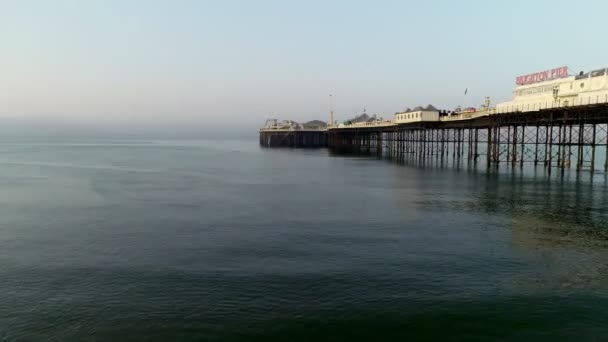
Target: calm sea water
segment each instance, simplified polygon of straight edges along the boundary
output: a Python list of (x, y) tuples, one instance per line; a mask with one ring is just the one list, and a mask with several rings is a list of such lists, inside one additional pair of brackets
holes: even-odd
[(486, 171), (449, 167), (424, 167), (411, 162), (404, 165), (368, 158), (330, 155), (326, 150), (260, 149), (255, 141), (84, 141), (0, 143), (0, 340), (14, 341), (179, 340), (251, 340), (300, 341), (407, 340), (603, 340), (608, 339), (608, 189), (605, 174), (544, 173), (543, 169)]

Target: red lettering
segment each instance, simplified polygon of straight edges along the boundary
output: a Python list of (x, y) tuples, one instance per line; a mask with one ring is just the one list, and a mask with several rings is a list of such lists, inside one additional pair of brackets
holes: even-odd
[(568, 67), (562, 67), (540, 72), (516, 77), (516, 85), (523, 85), (550, 80), (554, 79), (568, 76)]

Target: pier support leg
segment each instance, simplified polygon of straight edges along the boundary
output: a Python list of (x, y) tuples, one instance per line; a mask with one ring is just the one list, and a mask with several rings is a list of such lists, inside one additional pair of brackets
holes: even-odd
[(524, 125), (522, 126), (521, 143), (521, 151), (520, 164), (520, 168), (523, 168), (523, 166), (525, 158), (525, 150), (526, 132), (526, 126)]
[(383, 134), (380, 130), (376, 135), (376, 147), (377, 157), (382, 158), (383, 154)]
[(489, 168), (491, 164), (492, 158), (493, 143), (492, 142), (492, 134), (493, 128), (491, 127), (488, 128), (487, 137), (488, 137), (487, 141), (487, 145), (486, 149), (487, 149), (486, 155), (487, 163), (487, 168)]
[(513, 126), (512, 143), (512, 155), (511, 162), (512, 160), (512, 165), (514, 168), (518, 159), (517, 156), (517, 150), (518, 144), (517, 146), (518, 140), (518, 128), (517, 126)]
[(593, 173), (595, 170), (595, 160), (596, 140), (596, 124), (593, 124), (592, 127), (592, 132), (591, 151), (591, 172)]
[(536, 166), (538, 163), (538, 155), (539, 137), (539, 127), (541, 126), (536, 126), (535, 146), (535, 152), (534, 165)]

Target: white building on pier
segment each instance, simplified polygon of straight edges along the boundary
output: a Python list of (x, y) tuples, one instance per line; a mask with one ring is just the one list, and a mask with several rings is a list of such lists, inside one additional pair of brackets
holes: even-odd
[(402, 112), (396, 113), (394, 122), (398, 124), (402, 123), (406, 123), (419, 122), (439, 121), (440, 111), (430, 104), (426, 107), (417, 106), (413, 109), (409, 109), (409, 108)]

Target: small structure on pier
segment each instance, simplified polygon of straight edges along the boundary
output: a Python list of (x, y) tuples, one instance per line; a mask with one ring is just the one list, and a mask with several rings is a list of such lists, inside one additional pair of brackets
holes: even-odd
[(328, 125), (327, 123), (320, 120), (313, 120), (303, 124), (303, 128), (306, 129), (311, 129), (322, 130), (327, 129)]
[(354, 117), (354, 118), (344, 121), (342, 124), (338, 125), (338, 128), (351, 127), (367, 127), (379, 125), (386, 124), (387, 121), (383, 121), (382, 117), (378, 118), (377, 114), (368, 115), (364, 107), (363, 113)]
[(276, 119), (267, 119), (265, 124), (262, 130), (286, 130), (288, 131), (299, 130), (303, 129), (303, 125), (292, 120), (284, 120), (280, 121)]
[(426, 107), (419, 106), (412, 109), (407, 109), (403, 112), (399, 112), (395, 114), (395, 123), (399, 123), (422, 122), (422, 121), (429, 122), (440, 121), (440, 111), (430, 104)]

